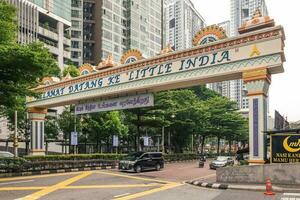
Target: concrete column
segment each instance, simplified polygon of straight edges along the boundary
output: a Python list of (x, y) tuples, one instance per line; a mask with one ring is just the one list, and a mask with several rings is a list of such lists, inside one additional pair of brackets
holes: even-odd
[(265, 133), (263, 132), (267, 130), (267, 114), (268, 102), (267, 100), (268, 96), (268, 92), (269, 86), (271, 82), (271, 78), (266, 67), (263, 67), (258, 69), (252, 70), (248, 70), (243, 72), (243, 80), (245, 85), (248, 92), (249, 104), (249, 152), (250, 156), (249, 161), (250, 164), (261, 164), (265, 163), (266, 157), (266, 148)]
[(45, 155), (44, 135), (44, 124), (45, 118), (47, 111), (47, 109), (41, 108), (30, 108), (28, 109), (30, 124), (31, 122), (30, 139), (30, 155)]
[(58, 66), (60, 67), (61, 71), (63, 70), (64, 66), (64, 42), (63, 44), (64, 36), (64, 25), (63, 23), (59, 21), (57, 24), (58, 36)]

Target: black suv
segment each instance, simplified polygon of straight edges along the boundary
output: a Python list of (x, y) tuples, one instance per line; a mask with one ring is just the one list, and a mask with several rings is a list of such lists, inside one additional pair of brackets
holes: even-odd
[(144, 170), (148, 169), (152, 169), (159, 170), (164, 167), (164, 160), (161, 152), (136, 152), (135, 153), (131, 153), (127, 155), (124, 159), (119, 162), (119, 170), (126, 171), (134, 171), (138, 173)]

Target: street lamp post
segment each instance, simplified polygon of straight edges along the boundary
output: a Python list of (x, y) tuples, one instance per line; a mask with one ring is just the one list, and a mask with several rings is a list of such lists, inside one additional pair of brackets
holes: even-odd
[(164, 132), (165, 128), (163, 125), (162, 130), (162, 134), (161, 138), (162, 136), (162, 142), (161, 140), (162, 144), (162, 153), (165, 153), (164, 140)]
[(17, 127), (17, 111), (15, 111), (15, 120), (14, 135), (14, 145), (13, 143), (14, 151), (14, 156), (17, 157), (18, 157), (18, 142)]
[[(168, 151), (171, 152), (171, 124), (169, 129), (168, 136)], [(172, 120), (175, 118), (175, 114), (173, 114), (170, 116)]]

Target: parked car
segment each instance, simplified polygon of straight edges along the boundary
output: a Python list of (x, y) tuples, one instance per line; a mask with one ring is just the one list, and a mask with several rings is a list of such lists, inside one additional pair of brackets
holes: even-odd
[(14, 154), (11, 153), (6, 151), (0, 151), (0, 158), (5, 158), (14, 157)]
[(162, 153), (158, 152), (137, 152), (129, 154), (124, 158), (124, 159), (119, 162), (119, 170), (124, 171), (134, 171), (138, 173), (145, 170), (152, 169), (159, 170), (163, 168), (164, 168), (164, 159)]
[(231, 166), (235, 165), (234, 164), (234, 160), (230, 157), (224, 156), (218, 156), (216, 159), (211, 162), (209, 166), (210, 166), (210, 169), (214, 169), (222, 167)]

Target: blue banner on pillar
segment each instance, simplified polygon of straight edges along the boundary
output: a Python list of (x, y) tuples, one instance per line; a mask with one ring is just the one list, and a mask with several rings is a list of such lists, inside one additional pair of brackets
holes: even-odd
[(258, 112), (258, 99), (256, 98), (254, 99), (253, 100), (253, 154), (254, 156), (258, 156), (259, 152), (258, 154), (259, 143), (258, 139), (259, 140), (258, 132), (259, 132), (258, 128), (259, 126), (259, 122), (257, 121), (259, 121), (258, 117), (259, 119)]

